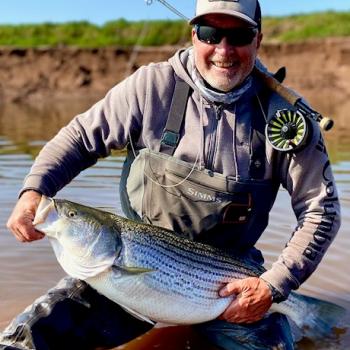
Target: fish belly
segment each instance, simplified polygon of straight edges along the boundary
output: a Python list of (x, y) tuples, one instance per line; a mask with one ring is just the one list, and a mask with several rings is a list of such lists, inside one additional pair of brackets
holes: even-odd
[(111, 269), (85, 281), (100, 293), (123, 307), (128, 308), (139, 314), (145, 316), (153, 321), (166, 323), (183, 325), (201, 323), (217, 318), (227, 307), (232, 299), (230, 298), (219, 298), (205, 300), (199, 299), (194, 295), (185, 296), (174, 293), (170, 290), (156, 288), (145, 275), (133, 276), (118, 276)]

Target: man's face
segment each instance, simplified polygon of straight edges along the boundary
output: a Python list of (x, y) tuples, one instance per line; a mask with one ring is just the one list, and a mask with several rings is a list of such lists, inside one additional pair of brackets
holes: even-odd
[[(229, 44), (227, 38), (223, 37), (220, 43), (216, 44), (211, 44), (205, 43), (199, 40), (194, 29), (192, 31), (192, 39), (194, 50), (195, 63), (199, 72), (206, 82), (215, 89), (226, 92), (241, 84), (251, 72), (253, 68), (262, 37), (262, 33), (257, 33), (251, 43), (244, 46), (234, 46)], [(205, 15), (200, 24), (222, 29), (235, 29), (249, 26), (249, 24), (243, 21), (231, 16), (220, 14)]]

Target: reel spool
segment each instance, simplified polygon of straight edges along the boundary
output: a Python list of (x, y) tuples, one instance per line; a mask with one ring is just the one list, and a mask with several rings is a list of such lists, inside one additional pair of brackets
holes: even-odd
[(284, 109), (276, 112), (275, 116), (270, 120), (265, 129), (265, 134), (268, 141), (273, 148), (279, 151), (285, 152), (296, 151), (306, 144), (309, 131), (307, 121), (301, 112)]

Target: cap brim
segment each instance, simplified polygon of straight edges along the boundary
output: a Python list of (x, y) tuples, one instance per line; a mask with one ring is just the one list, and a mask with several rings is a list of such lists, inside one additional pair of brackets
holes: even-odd
[(227, 10), (223, 9), (222, 11), (218, 10), (214, 12), (212, 11), (204, 12), (197, 16), (196, 16), (189, 21), (189, 23), (190, 25), (198, 23), (200, 19), (201, 18), (206, 15), (211, 14), (223, 14), (231, 16), (242, 20), (252, 25), (257, 26), (258, 24), (248, 16), (243, 14), (240, 12), (232, 11), (228, 12)]

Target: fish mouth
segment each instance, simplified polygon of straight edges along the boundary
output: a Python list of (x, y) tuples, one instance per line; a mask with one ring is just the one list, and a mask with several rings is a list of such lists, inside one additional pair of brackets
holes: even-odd
[(55, 220), (52, 216), (53, 213), (56, 218), (57, 216), (55, 205), (55, 203), (53, 199), (45, 196), (44, 194), (41, 199), (38, 207), (33, 221), (33, 225), (37, 230), (47, 234), (47, 229)]

